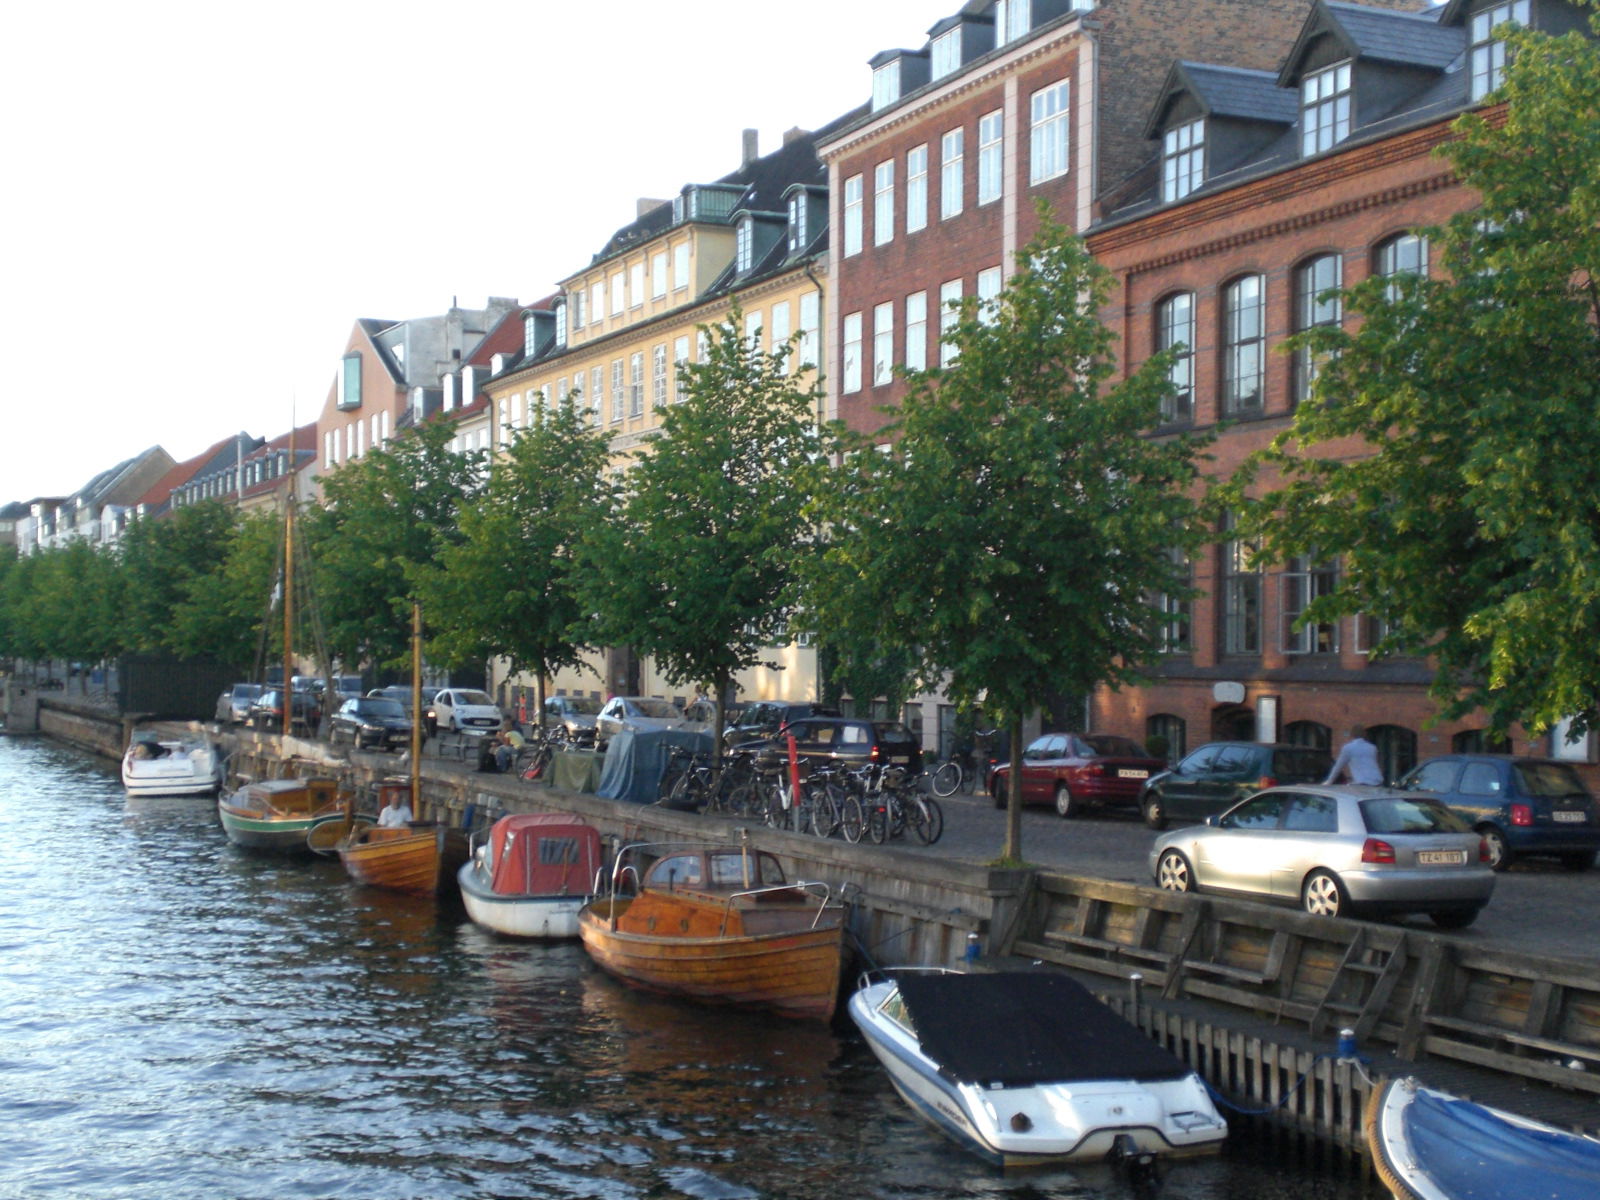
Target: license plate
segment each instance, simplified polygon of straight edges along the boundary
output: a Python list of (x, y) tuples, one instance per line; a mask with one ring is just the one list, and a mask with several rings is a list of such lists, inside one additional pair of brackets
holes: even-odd
[(1418, 851), (1417, 860), (1419, 864), (1427, 865), (1448, 864), (1463, 864), (1466, 860), (1466, 851), (1444, 851)]
[(1584, 823), (1586, 819), (1586, 813), (1580, 810), (1557, 810), (1552, 813), (1553, 820), (1557, 822), (1570, 823)]
[(1117, 777), (1127, 779), (1147, 779), (1149, 773), (1147, 770), (1139, 769), (1119, 769), (1117, 772)]

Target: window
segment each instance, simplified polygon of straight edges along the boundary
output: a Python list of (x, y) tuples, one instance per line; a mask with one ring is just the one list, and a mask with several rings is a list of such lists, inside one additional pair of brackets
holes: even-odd
[(1004, 118), (1002, 110), (996, 110), (981, 117), (979, 121), (979, 143), (977, 203), (981, 205), (999, 199), (1003, 191), (1003, 166)]
[(931, 48), (931, 79), (937, 80), (954, 72), (961, 64), (961, 28), (957, 26), (932, 41)]
[(618, 271), (612, 274), (610, 283), (611, 293), (611, 302), (610, 315), (619, 316), (624, 312), (626, 304), (625, 288), (626, 284), (624, 272)]
[(941, 140), (941, 197), (940, 214), (942, 219), (948, 219), (961, 214), (964, 204), (964, 132), (961, 128), (945, 133)]
[(895, 164), (893, 159), (877, 164), (874, 173), (874, 245), (882, 245), (892, 241), (894, 233), (894, 182)]
[[(1169, 762), (1174, 762), (1186, 755), (1186, 723), (1182, 718), (1172, 714), (1154, 714), (1146, 720), (1146, 741), (1151, 753), (1164, 758)], [(1165, 744), (1165, 750), (1157, 755), (1154, 744), (1158, 738)]]
[[(1318, 256), (1300, 266), (1295, 273), (1295, 331), (1299, 333), (1320, 326), (1338, 326), (1342, 318), (1342, 304), (1338, 295), (1324, 297), (1329, 290), (1340, 288), (1342, 281), (1342, 260), (1337, 254)], [(1309, 348), (1301, 347), (1295, 353), (1293, 368), (1292, 402), (1297, 405), (1310, 398), (1313, 383), (1327, 355), (1314, 354)]]
[(928, 203), (928, 149), (925, 144), (908, 151), (906, 161), (907, 187), (905, 223), (907, 234), (926, 228)]
[[(1427, 239), (1419, 235), (1407, 233), (1389, 239), (1380, 245), (1377, 256), (1377, 270), (1379, 275), (1390, 278), (1408, 274), (1426, 277), (1428, 273), (1428, 263), (1429, 251)], [(1393, 300), (1398, 298), (1399, 289), (1391, 285), (1388, 297)]]
[(651, 400), (652, 406), (658, 409), (667, 402), (666, 381), (666, 371), (667, 351), (664, 343), (654, 346), (652, 353), (652, 381)]
[(630, 307), (642, 307), (645, 297), (645, 264), (642, 259), (630, 265), (630, 276), (629, 293)]
[(862, 248), (863, 196), (863, 177), (859, 174), (846, 179), (844, 188), (843, 254), (847, 256), (860, 253)]
[(999, 317), (999, 298), (1002, 288), (1002, 279), (1001, 268), (997, 266), (980, 271), (977, 277), (978, 319), (985, 324), (993, 324)]
[(362, 401), (361, 391), (362, 357), (358, 354), (350, 354), (342, 358), (337, 403), (338, 409), (351, 409), (359, 407)]
[(651, 262), (651, 299), (660, 299), (665, 297), (668, 288), (667, 269), (667, 254), (663, 251), (653, 254)]
[(1194, 298), (1193, 293), (1179, 293), (1161, 302), (1157, 310), (1157, 351), (1173, 351), (1175, 358), (1167, 373), (1173, 392), (1162, 400), (1161, 419), (1167, 423), (1188, 422), (1193, 420), (1193, 404), (1195, 321)]
[(605, 281), (596, 281), (591, 288), (591, 310), (593, 318), (597, 323), (605, 317)]
[(799, 361), (797, 366), (817, 366), (819, 361), (818, 352), (818, 336), (820, 317), (820, 293), (813, 291), (801, 295), (799, 311), (800, 321)]
[(525, 315), (523, 323), (524, 331), (524, 343), (523, 352), (525, 357), (531, 358), (537, 352), (537, 322), (533, 314), (530, 312)]
[(1495, 30), (1511, 21), (1526, 27), (1529, 23), (1529, 0), (1509, 0), (1475, 14), (1471, 21), (1471, 99), (1477, 101), (1503, 84), (1507, 45), (1495, 38)]
[(894, 361), (894, 305), (892, 301), (877, 305), (874, 309), (873, 386), (879, 386), (892, 382)]
[(842, 343), (843, 355), (841, 392), (846, 393), (858, 392), (861, 388), (862, 314), (857, 312), (845, 315), (842, 325)]
[(1063, 81), (1032, 94), (1030, 133), (1030, 182), (1036, 184), (1064, 175), (1068, 168), (1069, 135), (1068, 114), (1069, 82)]
[(789, 197), (788, 208), (789, 217), (788, 234), (788, 247), (790, 255), (802, 252), (809, 242), (807, 227), (807, 195), (803, 192), (795, 192)]
[(643, 412), (644, 369), (642, 352), (636, 352), (630, 355), (629, 364), (629, 417), (641, 417)]
[(1326, 150), (1347, 138), (1350, 132), (1351, 64), (1347, 61), (1308, 75), (1301, 83), (1302, 153), (1308, 155)]
[(790, 302), (784, 301), (773, 305), (770, 315), (769, 331), (770, 337), (770, 348), (775, 352), (785, 347), (792, 333), (790, 317)]
[(1205, 166), (1205, 124), (1203, 119), (1195, 119), (1167, 131), (1163, 136), (1162, 169), (1162, 199), (1166, 202), (1178, 200), (1194, 191), (1203, 182)]
[(690, 283), (690, 245), (686, 240), (673, 246), (673, 290), (680, 290), (688, 287)]
[(1337, 622), (1308, 623), (1295, 628), (1299, 619), (1313, 601), (1332, 594), (1337, 585), (1337, 570), (1335, 564), (1318, 562), (1309, 556), (1298, 556), (1290, 560), (1288, 569), (1280, 578), (1280, 604), (1282, 627), (1281, 647), (1287, 655), (1330, 655), (1338, 652)]
[(876, 68), (873, 72), (872, 99), (871, 110), (876, 111), (895, 102), (900, 97), (900, 62), (897, 58)]
[(1401, 726), (1386, 725), (1368, 727), (1368, 738), (1377, 748), (1379, 763), (1386, 780), (1397, 780), (1416, 764), (1416, 733)]
[(761, 310), (751, 310), (744, 315), (744, 345), (747, 353), (754, 355), (761, 352), (763, 323)]
[(1253, 275), (1236, 280), (1226, 288), (1224, 296), (1225, 321), (1222, 410), (1225, 417), (1259, 414), (1263, 409), (1264, 327), (1264, 281), (1261, 276)]
[(572, 329), (582, 328), (586, 323), (586, 303), (588, 298), (586, 290), (579, 286), (569, 294), (572, 312)]
[(685, 335), (676, 338), (674, 342), (673, 356), (674, 366), (674, 389), (678, 400), (683, 399), (684, 391), (684, 380), (682, 369), (689, 360), (689, 338)]
[(943, 367), (951, 364), (960, 356), (957, 347), (945, 340), (958, 324), (961, 316), (959, 304), (962, 297), (962, 280), (954, 280), (943, 283), (940, 288), (940, 311), (939, 328), (940, 336), (939, 365)]
[(603, 423), (604, 368), (596, 365), (591, 371), (591, 383), (589, 395), (589, 403), (594, 426), (598, 427)]
[(996, 0), (994, 14), (997, 45), (1002, 45), (1025, 35), (1031, 26), (1031, 0)]
[[(1190, 639), (1190, 603), (1186, 592), (1165, 592), (1157, 597), (1155, 605), (1160, 614), (1160, 652), (1166, 654), (1188, 654), (1192, 647)], [(1188, 558), (1180, 548), (1174, 547), (1166, 551), (1174, 581), (1186, 587), (1191, 583), (1192, 571)]]
[(927, 363), (927, 295), (924, 291), (907, 295), (905, 303), (905, 340), (904, 365), (910, 370), (925, 370)]
[(1221, 614), (1222, 624), (1221, 635), (1222, 653), (1226, 655), (1258, 654), (1260, 649), (1261, 579), (1259, 569), (1252, 561), (1256, 548), (1253, 543), (1229, 536), (1236, 527), (1236, 518), (1228, 513), (1223, 522), (1224, 540), (1220, 548), (1222, 592)]
[(619, 423), (623, 420), (625, 382), (624, 363), (623, 359), (615, 359), (612, 364), (611, 415), (611, 423)]
[[(555, 305), (554, 313), (555, 319), (555, 341), (557, 346), (565, 346), (567, 342), (567, 309), (564, 302), (558, 301)], [(525, 331), (525, 343), (526, 341), (526, 329)]]
[(748, 272), (753, 264), (753, 221), (747, 217), (739, 221), (736, 228), (736, 271), (742, 274)]
[[(1496, 734), (1489, 729), (1461, 730), (1451, 737), (1451, 752), (1461, 754), (1493, 754), (1510, 755), (1513, 749), (1511, 742), (1504, 734)], [(1433, 783), (1423, 782), (1422, 775), (1435, 763), (1424, 764), (1419, 774), (1416, 786), (1423, 790), (1450, 790), (1448, 783), (1442, 788)]]
[(1325, 751), (1331, 750), (1332, 737), (1330, 728), (1322, 723), (1310, 720), (1302, 720), (1288, 723), (1284, 728), (1283, 739), (1286, 744), (1300, 747)]

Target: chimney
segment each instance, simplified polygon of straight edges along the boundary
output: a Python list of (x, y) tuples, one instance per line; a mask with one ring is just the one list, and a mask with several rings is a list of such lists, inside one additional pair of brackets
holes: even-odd
[(783, 134), (782, 140), (782, 144), (786, 146), (797, 140), (810, 136), (810, 131), (802, 129), (797, 126), (791, 128)]
[(742, 134), (742, 155), (741, 166), (746, 166), (753, 162), (759, 157), (758, 144), (758, 130), (746, 128)]

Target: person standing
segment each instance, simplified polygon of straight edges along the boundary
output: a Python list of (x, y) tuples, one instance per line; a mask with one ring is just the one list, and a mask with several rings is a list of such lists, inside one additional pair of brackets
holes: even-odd
[(1345, 743), (1323, 784), (1334, 784), (1344, 773), (1349, 783), (1361, 785), (1382, 785), (1384, 780), (1375, 745), (1367, 740), (1365, 726), (1355, 725), (1350, 728), (1350, 740)]

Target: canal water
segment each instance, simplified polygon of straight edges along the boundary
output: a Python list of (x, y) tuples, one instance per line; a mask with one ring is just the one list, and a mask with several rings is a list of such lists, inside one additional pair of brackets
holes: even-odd
[(396, 1198), (499, 1197), (728, 1200), (1176, 1198), (1187, 1200), (1369, 1200), (1378, 1194), (1352, 1170), (1294, 1159), (1285, 1148), (1237, 1136), (1222, 1157), (1172, 1165), (1154, 1180), (1130, 1181), (1106, 1168), (1004, 1175), (957, 1150), (913, 1120), (848, 1022), (831, 1029), (679, 1003), (630, 991), (593, 969), (579, 947), (503, 943), (474, 928), (458, 910), (354, 887), (335, 861), (294, 862), (240, 853), (225, 842), (208, 800), (128, 800), (110, 765), (44, 741), (0, 738), (0, 1180), (0, 1197), (187, 1198), (319, 1197)]

